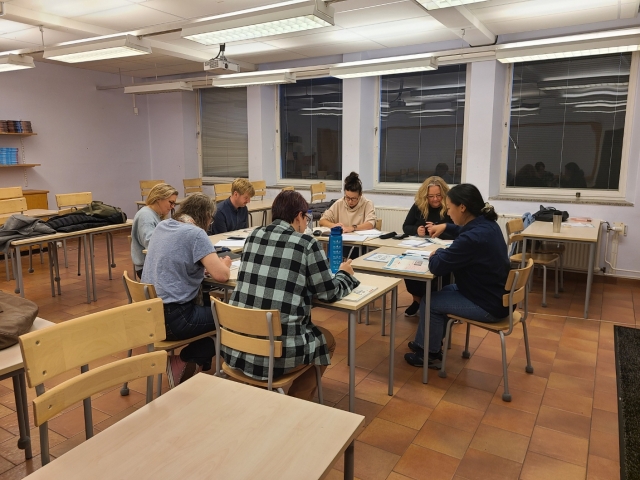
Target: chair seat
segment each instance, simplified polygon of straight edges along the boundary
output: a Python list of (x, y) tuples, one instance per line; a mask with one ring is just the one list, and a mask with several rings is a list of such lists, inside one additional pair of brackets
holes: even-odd
[[(260, 387), (267, 388), (267, 381), (257, 380), (246, 375), (242, 371), (230, 367), (226, 362), (222, 362), (222, 369), (227, 375), (241, 382)], [(305, 368), (283, 375), (272, 381), (272, 388), (277, 389), (282, 388), (292, 382), (304, 373), (310, 368), (313, 368), (313, 365), (307, 365)]]
[[(490, 323), (476, 321), (468, 319), (454, 315), (448, 315), (449, 319), (459, 320), (488, 330), (497, 331), (504, 331), (509, 330), (509, 317), (505, 317), (498, 322)], [(522, 317), (521, 313), (518, 310), (513, 312), (514, 325), (518, 324)]]
[[(527, 261), (530, 257), (534, 262), (534, 264), (543, 265), (549, 265), (554, 263), (558, 260), (559, 256), (554, 253), (538, 253), (530, 254), (532, 253), (527, 253), (525, 258)], [(522, 263), (522, 253), (509, 256), (511, 261), (517, 263)]]
[(212, 331), (193, 337), (187, 339), (177, 340), (167, 340), (155, 343), (154, 344), (154, 350), (172, 350), (181, 346), (186, 345), (202, 338), (211, 337), (215, 336), (216, 332)]

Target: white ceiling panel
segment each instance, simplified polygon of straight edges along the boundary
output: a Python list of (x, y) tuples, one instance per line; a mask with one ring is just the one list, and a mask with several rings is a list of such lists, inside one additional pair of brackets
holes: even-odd
[(150, 8), (163, 12), (184, 18), (197, 18), (218, 15), (231, 12), (270, 4), (272, 2), (261, 0), (230, 0), (226, 1), (198, 0), (147, 0), (143, 4)]
[(84, 38), (76, 34), (58, 31), (45, 28), (43, 34), (40, 31), (38, 27), (27, 26), (25, 29), (7, 34), (3, 35), (4, 37), (27, 42), (37, 46), (42, 46), (42, 37), (44, 36), (45, 45), (49, 45), (64, 42), (76, 40)]
[[(407, 32), (403, 34), (388, 35), (383, 35), (376, 39), (376, 42), (387, 48), (401, 47), (419, 44), (424, 44), (444, 41), (457, 40), (461, 39), (454, 33), (447, 29), (438, 29), (436, 30), (429, 30), (417, 33)], [(461, 47), (463, 46), (461, 40)]]
[(497, 35), (512, 33), (531, 31), (577, 25), (588, 23), (595, 23), (599, 21), (615, 20), (617, 17), (617, 11), (614, 13), (610, 7), (591, 9), (587, 11), (581, 11), (579, 15), (574, 12), (568, 12), (560, 14), (532, 16), (527, 18), (520, 18), (498, 21), (486, 22), (484, 25)]
[[(344, 42), (346, 43), (362, 41), (363, 37), (347, 30), (334, 30), (330, 32), (311, 33), (294, 37), (287, 37), (281, 38), (273, 37), (269, 40), (261, 39), (262, 43), (279, 48), (292, 49), (294, 47), (298, 49), (303, 47)], [(228, 46), (233, 49), (233, 44)]]
[(23, 30), (30, 27), (21, 23), (0, 19), (0, 35), (4, 34), (18, 31)]
[[(428, 17), (428, 12), (424, 9), (412, 2), (398, 2), (375, 6), (371, 6), (364, 8), (351, 10), (335, 14), (335, 24), (345, 28), (350, 28), (368, 25), (373, 25), (388, 22), (415, 18), (418, 17)], [(343, 2), (347, 4), (350, 2)]]
[(599, 21), (612, 19), (611, 14), (617, 16), (618, 0), (578, 0), (574, 1), (560, 0), (527, 0), (495, 6), (490, 2), (480, 3), (474, 8), (468, 8), (485, 24), (498, 21), (519, 20), (526, 20), (527, 18), (544, 17), (569, 14), (574, 16), (574, 21), (578, 23), (586, 23), (593, 22), (593, 15), (588, 12), (595, 10), (612, 12), (605, 18), (594, 20)]
[(384, 46), (369, 40), (362, 40), (360, 41), (355, 41), (344, 44), (337, 43), (335, 44), (313, 46), (302, 48), (290, 48), (292, 52), (298, 53), (307, 57), (319, 57), (340, 54), (380, 49)]
[(70, 18), (96, 13), (107, 10), (131, 5), (132, 2), (125, 0), (100, 0), (98, 1), (86, 0), (5, 0), (5, 3), (32, 10), (65, 17)]
[(111, 9), (97, 13), (76, 17), (75, 20), (108, 28), (118, 31), (129, 31), (151, 26), (183, 20), (180, 17), (155, 10), (144, 6), (144, 4), (138, 5), (129, 5), (124, 7)]
[(24, 49), (29, 49), (34, 47), (34, 45), (30, 43), (22, 41), (15, 40), (11, 38), (7, 38), (3, 36), (0, 36), (0, 52)]

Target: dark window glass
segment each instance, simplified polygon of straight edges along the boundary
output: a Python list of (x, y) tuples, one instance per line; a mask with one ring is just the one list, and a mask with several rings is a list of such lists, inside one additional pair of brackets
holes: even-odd
[(300, 80), (293, 84), (281, 85), (279, 90), (280, 98), (281, 178), (322, 179), (333, 179), (338, 180), (342, 178), (342, 80), (333, 78), (319, 78), (321, 79)]
[(210, 88), (200, 90), (201, 120), (201, 140), (203, 171), (203, 177), (248, 177), (248, 141), (247, 118), (247, 88)]
[(428, 176), (439, 175), (448, 183), (460, 183), (462, 163), (462, 146), (463, 142), (466, 65), (441, 66), (435, 71), (381, 76), (380, 161), (380, 182), (420, 183)]
[(507, 176), (506, 183), (508, 187), (537, 187), (579, 189), (618, 190), (631, 60), (631, 53), (617, 54), (520, 63), (514, 63)]

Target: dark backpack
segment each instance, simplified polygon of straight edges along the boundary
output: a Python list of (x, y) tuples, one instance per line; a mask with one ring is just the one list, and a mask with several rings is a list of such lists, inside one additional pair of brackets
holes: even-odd
[[(532, 215), (536, 221), (551, 222), (553, 221), (553, 217), (554, 213), (560, 211), (553, 207), (545, 207), (542, 205), (540, 205), (540, 210)], [(569, 215), (567, 211), (562, 211), (562, 222), (568, 221)]]
[(86, 214), (90, 216), (106, 220), (110, 224), (116, 224), (125, 223), (127, 220), (127, 216), (120, 208), (105, 204), (100, 201), (93, 201), (88, 205), (78, 210), (78, 211)]

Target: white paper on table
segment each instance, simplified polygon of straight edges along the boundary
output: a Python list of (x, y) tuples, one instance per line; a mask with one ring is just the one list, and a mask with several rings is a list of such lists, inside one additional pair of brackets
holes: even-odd
[(408, 239), (406, 239), (400, 243), (399, 246), (408, 247), (421, 247), (426, 245), (428, 241), (422, 239), (418, 240)]
[(442, 246), (450, 246), (453, 242), (453, 240), (445, 240), (437, 238), (430, 238), (427, 240), (431, 243)]
[(571, 222), (573, 223), (563, 223), (562, 225), (564, 226), (576, 228), (577, 227), (583, 227), (594, 228), (594, 226), (592, 223), (574, 222), (576, 223)]
[(218, 241), (215, 245), (215, 247), (223, 247), (232, 248), (243, 247), (245, 242), (244, 238), (243, 240), (222, 240)]
[(238, 259), (234, 261), (232, 261), (230, 268), (230, 270), (238, 269), (241, 263), (241, 261), (242, 260)]
[(426, 251), (414, 250), (409, 249), (404, 252), (403, 251), (403, 255), (414, 256), (425, 258), (429, 257), (431, 253), (430, 251)]
[(355, 242), (360, 241), (364, 241), (369, 237), (359, 235), (357, 234), (343, 234), (342, 237), (343, 241), (353, 241)]
[(386, 254), (374, 253), (364, 258), (364, 260), (371, 261), (387, 263), (395, 257), (395, 255), (390, 254)]
[(376, 229), (371, 229), (367, 230), (361, 230), (357, 231), (358, 236), (359, 235), (370, 236), (378, 236), (382, 234), (382, 232), (380, 230)]

